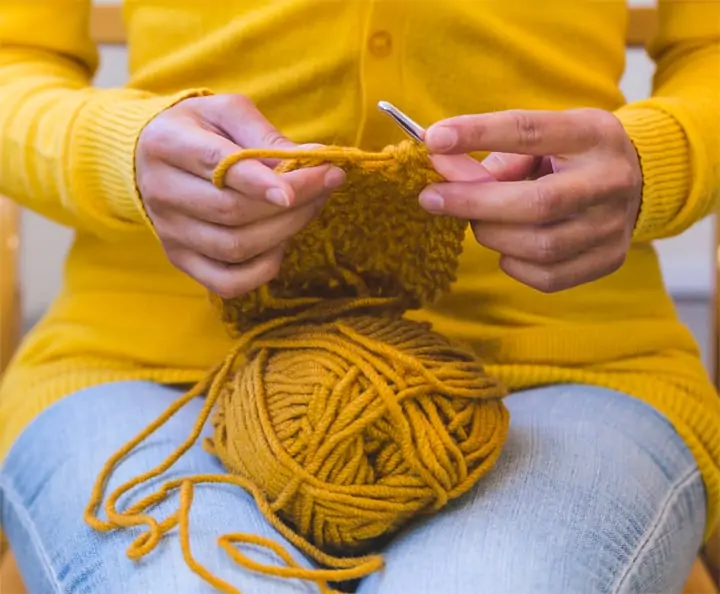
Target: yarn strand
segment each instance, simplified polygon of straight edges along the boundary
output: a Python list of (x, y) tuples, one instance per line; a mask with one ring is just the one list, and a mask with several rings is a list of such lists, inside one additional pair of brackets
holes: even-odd
[(350, 162), (381, 162), (390, 160), (394, 157), (386, 152), (352, 152), (345, 149), (327, 148), (323, 149), (296, 149), (292, 150), (272, 149), (243, 149), (223, 159), (213, 172), (212, 181), (215, 187), (223, 188), (228, 170), (237, 163), (244, 160), (257, 159), (265, 160), (280, 159), (307, 160), (316, 165), (329, 162), (339, 165)]
[[(283, 545), (269, 538), (243, 533), (218, 534), (217, 544), (231, 560), (249, 571), (284, 579), (299, 579), (315, 584), (322, 594), (339, 594), (328, 584), (362, 578), (384, 567), (378, 547), (415, 517), (436, 512), (467, 491), (495, 464), (507, 435), (509, 415), (502, 401), (507, 391), (486, 373), (474, 354), (432, 331), (430, 325), (403, 319), (404, 311), (430, 302), (450, 287), (467, 222), (432, 216), (418, 209), (415, 196), (426, 184), (439, 179), (422, 148), (406, 143), (374, 153), (337, 147), (308, 150), (244, 150), (223, 160), (214, 173), (212, 183), (222, 188), (229, 168), (243, 159), (279, 160), (279, 173), (330, 162), (345, 168), (349, 178), (346, 187), (334, 194), (323, 214), (293, 239), (277, 279), (240, 298), (223, 300), (211, 295), (224, 323), (237, 340), (225, 359), (108, 460), (98, 476), (85, 511), (85, 521), (96, 530), (106, 532), (122, 528), (143, 527), (126, 551), (134, 561), (149, 555), (170, 531), (177, 530), (184, 559), (190, 569), (221, 593), (243, 594), (236, 586), (209, 571), (193, 554), (190, 535), (193, 499), (197, 485), (232, 485), (248, 493), (265, 520), (297, 551), (319, 566), (305, 569)], [(206, 399), (188, 437), (157, 466), (113, 489), (103, 503), (110, 476), (125, 458), (195, 398)], [(202, 445), (222, 462), (228, 473), (195, 475), (171, 479), (149, 494), (131, 502), (132, 490), (162, 476), (196, 444), (209, 421), (214, 432)], [(421, 250), (386, 253), (399, 238), (394, 225), (375, 215), (370, 220), (358, 197), (376, 200), (375, 207), (405, 216), (412, 227), (410, 235)], [(177, 509), (164, 518), (152, 517), (152, 509), (173, 495), (179, 498)], [(264, 549), (280, 562), (264, 564), (248, 556), (247, 548)], [(386, 199), (376, 189), (391, 183), (399, 199)], [(348, 222), (355, 233), (345, 232), (338, 222)], [(371, 225), (385, 225), (373, 235)]]
[[(326, 580), (341, 581), (359, 578), (379, 570), (383, 565), (382, 557), (375, 555), (356, 557), (338, 557), (327, 554), (290, 530), (278, 520), (271, 506), (255, 485), (239, 476), (203, 475), (169, 481), (156, 492), (144, 498), (124, 511), (118, 511), (116, 506), (119, 499), (130, 490), (159, 476), (170, 468), (197, 440), (218, 398), (220, 388), (226, 380), (237, 354), (252, 337), (248, 337), (234, 349), (224, 363), (203, 381), (176, 401), (157, 419), (124, 447), (106, 463), (93, 491), (85, 516), (86, 522), (98, 531), (107, 531), (121, 527), (126, 528), (145, 524), (149, 530), (139, 536), (128, 551), (130, 558), (137, 559), (149, 553), (157, 544), (162, 535), (180, 523), (181, 531), (187, 537), (190, 507), (192, 502), (192, 485), (204, 483), (222, 483), (235, 485), (249, 492), (260, 510), (273, 527), (292, 543), (318, 562), (336, 568), (328, 570), (312, 569), (268, 567), (253, 561), (236, 551), (230, 555), (246, 568), (276, 576), (308, 579), (319, 584), (322, 592), (332, 593), (325, 584)], [(117, 488), (108, 498), (105, 508), (109, 521), (103, 523), (96, 515), (98, 506), (102, 498), (102, 490), (114, 468), (123, 457), (145, 440), (182, 408), (205, 391), (210, 386), (208, 396), (194, 428), (187, 440), (162, 463), (152, 470), (131, 480)], [(143, 513), (179, 487), (182, 494), (179, 512), (160, 523)], [(221, 591), (230, 594), (243, 594), (238, 590), (211, 574), (191, 557), (189, 541), (182, 548), (191, 569)], [(227, 551), (230, 542), (242, 542), (264, 546), (277, 554), (278, 546), (270, 540), (246, 535), (224, 535), (219, 538), (219, 544)], [(275, 320), (256, 330), (253, 334), (261, 334), (280, 325), (282, 320)], [(290, 556), (284, 551), (280, 556), (286, 563)]]

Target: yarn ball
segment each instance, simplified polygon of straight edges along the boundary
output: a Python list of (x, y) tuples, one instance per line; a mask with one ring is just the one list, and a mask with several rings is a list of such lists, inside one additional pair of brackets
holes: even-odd
[(321, 324), (289, 324), (256, 339), (244, 355), (244, 363), (221, 390), (214, 419), (214, 436), (206, 445), (230, 471), (257, 485), (284, 522), (325, 552), (336, 554), (370, 551), (377, 540), (388, 537), (414, 517), (437, 510), (469, 489), (494, 463), (505, 440), (509, 418), (500, 398), (504, 393), (495, 380), (487, 376), (471, 352), (459, 348), (421, 322), (363, 314)]

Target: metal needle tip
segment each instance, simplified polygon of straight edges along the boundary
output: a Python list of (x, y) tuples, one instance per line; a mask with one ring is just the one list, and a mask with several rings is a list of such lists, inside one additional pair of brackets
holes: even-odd
[(385, 101), (378, 101), (378, 107), (379, 109), (389, 115), (400, 128), (418, 144), (422, 144), (424, 140), (425, 130), (419, 125), (389, 102)]

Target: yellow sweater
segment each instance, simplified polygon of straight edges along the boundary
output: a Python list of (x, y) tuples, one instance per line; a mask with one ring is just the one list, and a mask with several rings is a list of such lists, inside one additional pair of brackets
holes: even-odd
[(169, 265), (145, 218), (133, 180), (133, 152), (140, 130), (154, 115), (183, 98), (205, 92), (248, 94), (278, 128), (295, 141), (330, 143), (373, 149), (401, 140), (401, 133), (374, 109), (379, 98), (393, 101), (425, 125), (446, 116), (512, 108), (565, 108), (589, 106), (615, 111), (640, 153), (645, 182), (643, 204), (634, 245), (623, 268), (603, 280), (559, 294), (543, 295), (514, 281), (500, 271), (497, 256), (468, 240), (455, 290), (433, 309), (415, 314), (434, 322), (440, 332), (470, 341), (494, 373), (514, 389), (559, 382), (585, 382), (621, 390), (650, 403), (673, 423), (694, 453), (706, 479), (711, 529), (720, 513), (720, 402), (700, 362), (697, 345), (678, 319), (664, 287), (651, 240), (680, 233), (713, 209), (720, 181), (720, 2), (660, 0), (660, 33), (649, 49), (658, 66), (653, 98), (627, 106), (617, 85), (624, 67), (627, 9), (624, 1), (444, 0), (228, 0), (202, 3), (191, 0), (126, 0), (131, 79), (125, 89), (97, 90), (89, 87), (98, 58), (88, 34), (89, 0), (1, 0), (0, 9), (0, 191), (41, 214), (77, 230), (65, 271), (63, 290), (44, 319), (25, 340), (0, 389), (0, 457), (31, 419), (53, 402), (78, 389), (103, 382), (131, 378), (168, 382), (192, 382), (225, 356), (231, 344), (208, 301), (205, 289)]

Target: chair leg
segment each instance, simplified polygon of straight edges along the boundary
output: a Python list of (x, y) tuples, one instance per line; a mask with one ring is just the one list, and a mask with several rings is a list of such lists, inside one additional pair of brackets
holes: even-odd
[(718, 590), (715, 586), (706, 567), (699, 557), (694, 564), (690, 575), (683, 591), (683, 594), (718, 594)]
[(706, 545), (705, 550), (705, 558), (706, 564), (715, 583), (720, 588), (720, 530), (718, 530), (710, 539)]
[(0, 592), (3, 594), (28, 594), (24, 585), (11, 550), (7, 550), (2, 556), (0, 563)]

